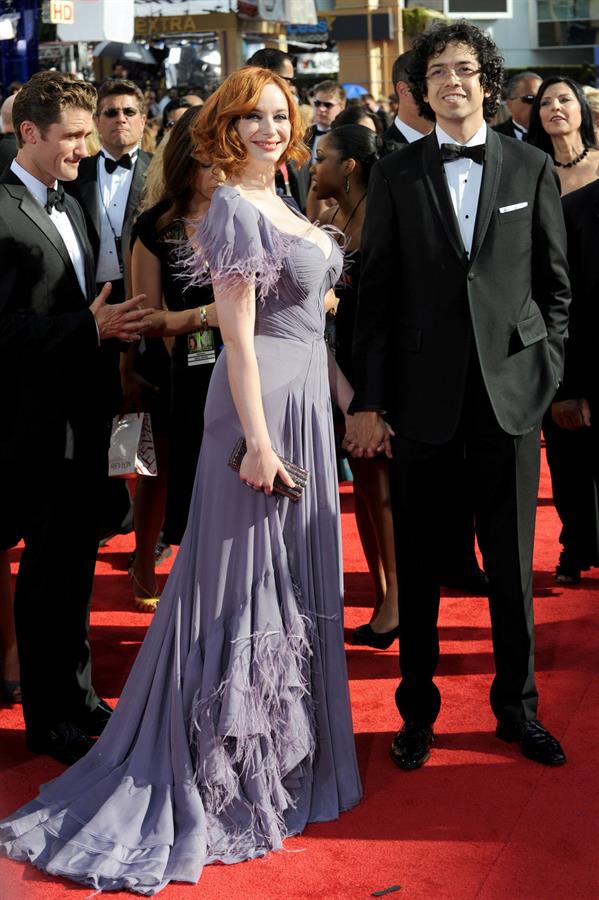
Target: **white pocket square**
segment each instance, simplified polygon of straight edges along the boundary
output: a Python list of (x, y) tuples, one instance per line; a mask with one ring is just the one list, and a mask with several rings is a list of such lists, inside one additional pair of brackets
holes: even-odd
[(506, 213), (525, 208), (529, 205), (527, 201), (525, 202), (518, 203), (498, 208), (500, 214)]

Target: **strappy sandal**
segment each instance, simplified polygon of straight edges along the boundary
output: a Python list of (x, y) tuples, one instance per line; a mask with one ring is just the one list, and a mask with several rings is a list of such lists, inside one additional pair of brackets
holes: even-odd
[(154, 613), (160, 600), (160, 596), (154, 595), (143, 586), (132, 571), (130, 578), (133, 586), (134, 596), (134, 606), (138, 611), (146, 613)]

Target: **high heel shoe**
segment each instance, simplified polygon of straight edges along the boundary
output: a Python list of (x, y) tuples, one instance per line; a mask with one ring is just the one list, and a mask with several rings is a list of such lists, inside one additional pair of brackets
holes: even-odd
[(130, 576), (133, 587), (134, 595), (134, 604), (136, 609), (141, 612), (150, 613), (154, 613), (160, 600), (160, 596), (151, 594), (138, 580), (132, 571)]
[(399, 635), (399, 626), (386, 632), (376, 632), (371, 628), (370, 624), (365, 624), (355, 628), (351, 635), (351, 643), (359, 645), (364, 645), (383, 650), (388, 649), (394, 641)]

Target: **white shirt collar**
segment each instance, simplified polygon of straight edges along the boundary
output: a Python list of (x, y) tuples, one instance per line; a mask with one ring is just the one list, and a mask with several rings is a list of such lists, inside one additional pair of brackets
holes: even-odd
[[(485, 121), (476, 132), (463, 146), (477, 146), (486, 143), (487, 133), (487, 125)], [(443, 143), (448, 143), (455, 144), (460, 143), (451, 137), (437, 124), (435, 126), (435, 131), (439, 145)]]
[(515, 121), (512, 116), (512, 123), (515, 128), (521, 132), (525, 134), (527, 133), (528, 129), (528, 128)]
[(425, 135), (406, 123), (397, 115), (394, 121), (395, 126), (399, 130), (409, 143), (412, 143), (425, 137)]
[[(45, 208), (47, 201), (47, 197), (48, 187), (25, 169), (13, 158), (10, 167), (11, 171), (18, 177), (29, 191), (40, 204)], [(57, 185), (56, 180), (51, 187), (56, 189)]]

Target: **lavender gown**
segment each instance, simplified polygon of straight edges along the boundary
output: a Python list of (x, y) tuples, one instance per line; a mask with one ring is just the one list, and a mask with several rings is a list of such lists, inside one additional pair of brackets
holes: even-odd
[(314, 242), (282, 233), (235, 190), (225, 185), (217, 190), (197, 237), (201, 248), (195, 257), (195, 281), (203, 281), (208, 263), (214, 278), (236, 272), (249, 280), (257, 272), (256, 347), (268, 429), (275, 449), (311, 471), (307, 491), (298, 504), (250, 490), (225, 463), (241, 431), (229, 388), (224, 352), (217, 361), (207, 399), (204, 437), (186, 534), (159, 605), (117, 707), (103, 735), (87, 756), (40, 790), (40, 795), (0, 824), (0, 847), (7, 855), (101, 890), (126, 889), (151, 896), (172, 880), (196, 883), (204, 865), (216, 861), (232, 863), (263, 855), (312, 822), (331, 820), (360, 800), (361, 790), (356, 761), (343, 642), (339, 510), (324, 332), (323, 294), (338, 281), (343, 258), (334, 240), (328, 259)]

